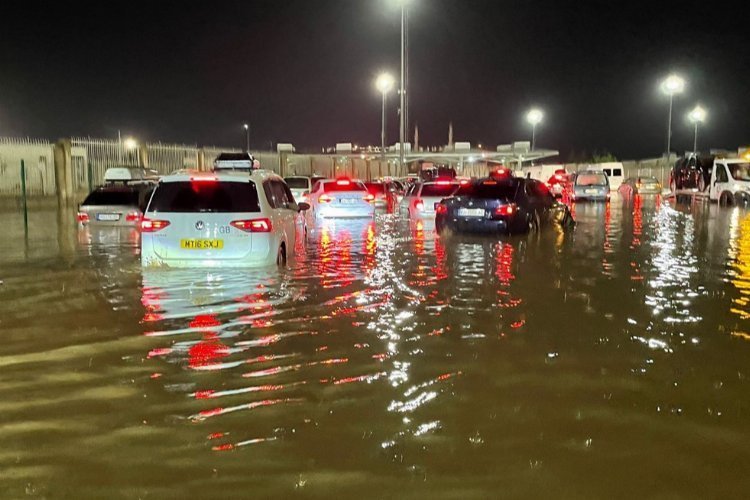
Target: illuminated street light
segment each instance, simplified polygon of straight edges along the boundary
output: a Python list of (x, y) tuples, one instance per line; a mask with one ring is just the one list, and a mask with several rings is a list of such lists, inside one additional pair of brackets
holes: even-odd
[(132, 151), (136, 149), (138, 145), (136, 140), (131, 137), (127, 137), (123, 142), (123, 147), (128, 151)]
[(392, 89), (395, 83), (393, 76), (388, 73), (381, 73), (377, 78), (375, 83), (376, 87), (382, 94), (382, 109), (381, 132), (381, 159), (385, 160), (386, 129), (386, 105), (387, 95)]
[(532, 125), (532, 133), (531, 150), (533, 151), (535, 148), (535, 133), (536, 127), (543, 119), (544, 114), (541, 110), (534, 108), (529, 111), (526, 116), (526, 120)]
[(678, 75), (672, 74), (662, 81), (661, 86), (662, 91), (669, 96), (670, 100), (669, 109), (668, 125), (667, 146), (666, 154), (668, 159), (670, 154), (672, 129), (671, 130), (673, 102), (674, 96), (675, 94), (683, 93), (686, 84), (685, 80)]
[(699, 105), (696, 106), (688, 115), (689, 120), (694, 123), (694, 145), (693, 152), (697, 154), (697, 140), (698, 124), (704, 123), (707, 115), (706, 110)]
[(246, 152), (250, 153), (249, 152), (250, 146), (249, 142), (250, 136), (249, 130), (250, 128), (248, 123), (244, 123), (246, 124), (243, 124), (243, 129), (245, 130), (246, 136)]

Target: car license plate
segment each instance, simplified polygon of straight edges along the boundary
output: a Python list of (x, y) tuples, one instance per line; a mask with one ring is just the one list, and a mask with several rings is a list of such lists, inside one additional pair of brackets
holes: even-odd
[(485, 214), (485, 210), (481, 208), (470, 209), (464, 208), (460, 208), (457, 215), (465, 217), (483, 217)]
[(183, 239), (179, 242), (182, 249), (193, 250), (219, 250), (223, 248), (224, 244), (223, 240), (215, 239)]
[(351, 198), (344, 198), (340, 199), (340, 201), (341, 204), (352, 204), (356, 203), (357, 199)]
[(120, 217), (120, 214), (100, 213), (101, 214), (97, 214), (97, 220), (102, 221), (119, 221)]
[(594, 189), (586, 189), (585, 192), (587, 194), (597, 194), (598, 192), (598, 190)]

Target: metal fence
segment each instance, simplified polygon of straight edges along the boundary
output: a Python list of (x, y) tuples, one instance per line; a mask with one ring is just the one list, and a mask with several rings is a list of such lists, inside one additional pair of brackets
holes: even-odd
[(56, 191), (55, 179), (54, 146), (47, 141), (23, 138), (0, 138), (0, 196), (21, 196), (21, 161), (24, 162), (26, 177), (26, 191), (29, 196), (35, 196), (54, 195)]
[[(71, 138), (71, 156), (74, 148), (81, 153), (77, 158), (83, 158), (85, 164), (81, 165), (79, 160), (72, 160), (73, 169), (74, 189), (80, 190), (92, 185), (97, 185), (103, 182), (106, 169), (113, 166), (141, 166), (139, 146), (126, 147), (125, 141), (121, 141), (105, 139), (83, 138)], [(77, 182), (82, 178), (87, 178), (85, 183)], [(80, 169), (84, 169), (85, 173), (81, 174)], [(87, 179), (90, 174), (91, 180)]]
[(156, 143), (147, 145), (145, 149), (144, 162), (147, 167), (155, 170), (162, 174), (167, 174), (179, 169), (198, 169), (200, 165), (199, 148), (195, 146)]

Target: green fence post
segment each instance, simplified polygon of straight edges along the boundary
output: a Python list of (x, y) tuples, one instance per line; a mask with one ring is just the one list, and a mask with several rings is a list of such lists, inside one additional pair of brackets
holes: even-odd
[(21, 160), (21, 182), (23, 211), (24, 221), (24, 226), (26, 233), (28, 230), (28, 223), (27, 204), (26, 181), (25, 163), (24, 160)]
[(87, 165), (88, 188), (89, 192), (93, 192), (93, 168), (91, 162), (89, 161)]

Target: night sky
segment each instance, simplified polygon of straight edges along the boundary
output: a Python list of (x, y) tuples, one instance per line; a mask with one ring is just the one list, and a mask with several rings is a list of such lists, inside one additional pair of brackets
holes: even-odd
[[(336, 142), (379, 144), (381, 100), (372, 82), (381, 69), (399, 73), (399, 12), (393, 0), (250, 0), (233, 2), (61, 2), (54, 4), (30, 1), (4, 2), (0, 19), (0, 135), (54, 138), (85, 135), (116, 137), (118, 129), (141, 140), (243, 146), (242, 122), (250, 122), (252, 148), (268, 150), (271, 142), (292, 142), (300, 149), (316, 150)], [(708, 121), (698, 134), (701, 147), (732, 148), (750, 143), (749, 17), (717, 2), (431, 0), (410, 0), (410, 120), (419, 125), (420, 145), (445, 145), (449, 121), (453, 122), (455, 139), (490, 145), (530, 139), (530, 128), (522, 117), (532, 104), (545, 110), (545, 121), (538, 129), (538, 146), (559, 149), (564, 157), (604, 149), (623, 159), (659, 156), (665, 149), (668, 99), (658, 91), (658, 80), (676, 70), (689, 81), (686, 92), (675, 100), (673, 150), (683, 151), (692, 147), (692, 128), (684, 116), (698, 101), (710, 111)], [(389, 143), (397, 140), (396, 93), (390, 95)]]

